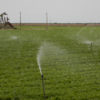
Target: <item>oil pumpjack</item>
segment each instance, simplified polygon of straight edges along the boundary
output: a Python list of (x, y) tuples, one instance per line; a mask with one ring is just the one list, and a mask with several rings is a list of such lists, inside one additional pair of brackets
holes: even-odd
[(4, 13), (0, 14), (0, 29), (16, 29), (9, 21), (8, 14), (6, 12), (2, 12)]

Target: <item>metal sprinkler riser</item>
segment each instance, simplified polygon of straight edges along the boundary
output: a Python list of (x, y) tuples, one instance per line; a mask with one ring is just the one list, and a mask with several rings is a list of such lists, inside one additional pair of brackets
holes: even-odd
[(41, 75), (42, 81), (43, 92), (44, 98), (46, 97), (45, 94), (45, 87), (44, 82), (44, 78), (43, 74)]

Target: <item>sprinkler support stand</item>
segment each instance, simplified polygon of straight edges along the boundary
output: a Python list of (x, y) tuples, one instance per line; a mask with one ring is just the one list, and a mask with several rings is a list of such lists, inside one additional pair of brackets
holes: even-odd
[(93, 58), (94, 57), (93, 48), (93, 42), (91, 42), (90, 47)]
[(45, 87), (44, 82), (44, 78), (43, 74), (41, 75), (42, 81), (43, 92), (44, 98), (46, 98), (45, 93)]

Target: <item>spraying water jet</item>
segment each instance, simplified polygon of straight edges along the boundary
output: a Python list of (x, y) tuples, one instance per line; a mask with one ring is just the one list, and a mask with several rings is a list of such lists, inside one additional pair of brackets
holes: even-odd
[(44, 76), (42, 72), (41, 63), (40, 62), (42, 54), (42, 50), (41, 52), (42, 47), (41, 47), (38, 53), (37, 57), (37, 61), (39, 68), (41, 76), (42, 82), (43, 93), (44, 99), (46, 98), (45, 91), (45, 85), (44, 80)]
[[(58, 47), (51, 43), (48, 43), (44, 42), (40, 47), (38, 51), (37, 58), (37, 63), (40, 71), (41, 77), (43, 91), (44, 99), (48, 98), (48, 96), (46, 96), (45, 89), (45, 84), (44, 80), (45, 82), (44, 77), (42, 70), (42, 66), (43, 67), (45, 68), (47, 65), (50, 66), (54, 65), (52, 66), (56, 65), (56, 66), (60, 64), (63, 59), (64, 59), (65, 63), (67, 60), (66, 56), (63, 55), (67, 52), (66, 51)], [(62, 62), (62, 64), (66, 64), (64, 63)]]

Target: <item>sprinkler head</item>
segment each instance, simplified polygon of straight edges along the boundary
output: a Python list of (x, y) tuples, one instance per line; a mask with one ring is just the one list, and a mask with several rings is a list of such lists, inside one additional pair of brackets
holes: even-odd
[(43, 74), (41, 75), (42, 81), (43, 93), (45, 99), (45, 87)]
[(48, 98), (48, 96), (46, 96), (45, 92), (45, 88), (44, 77), (42, 73), (41, 77), (42, 79), (42, 83), (43, 91), (44, 99)]
[(43, 73), (41, 76), (43, 80)]

